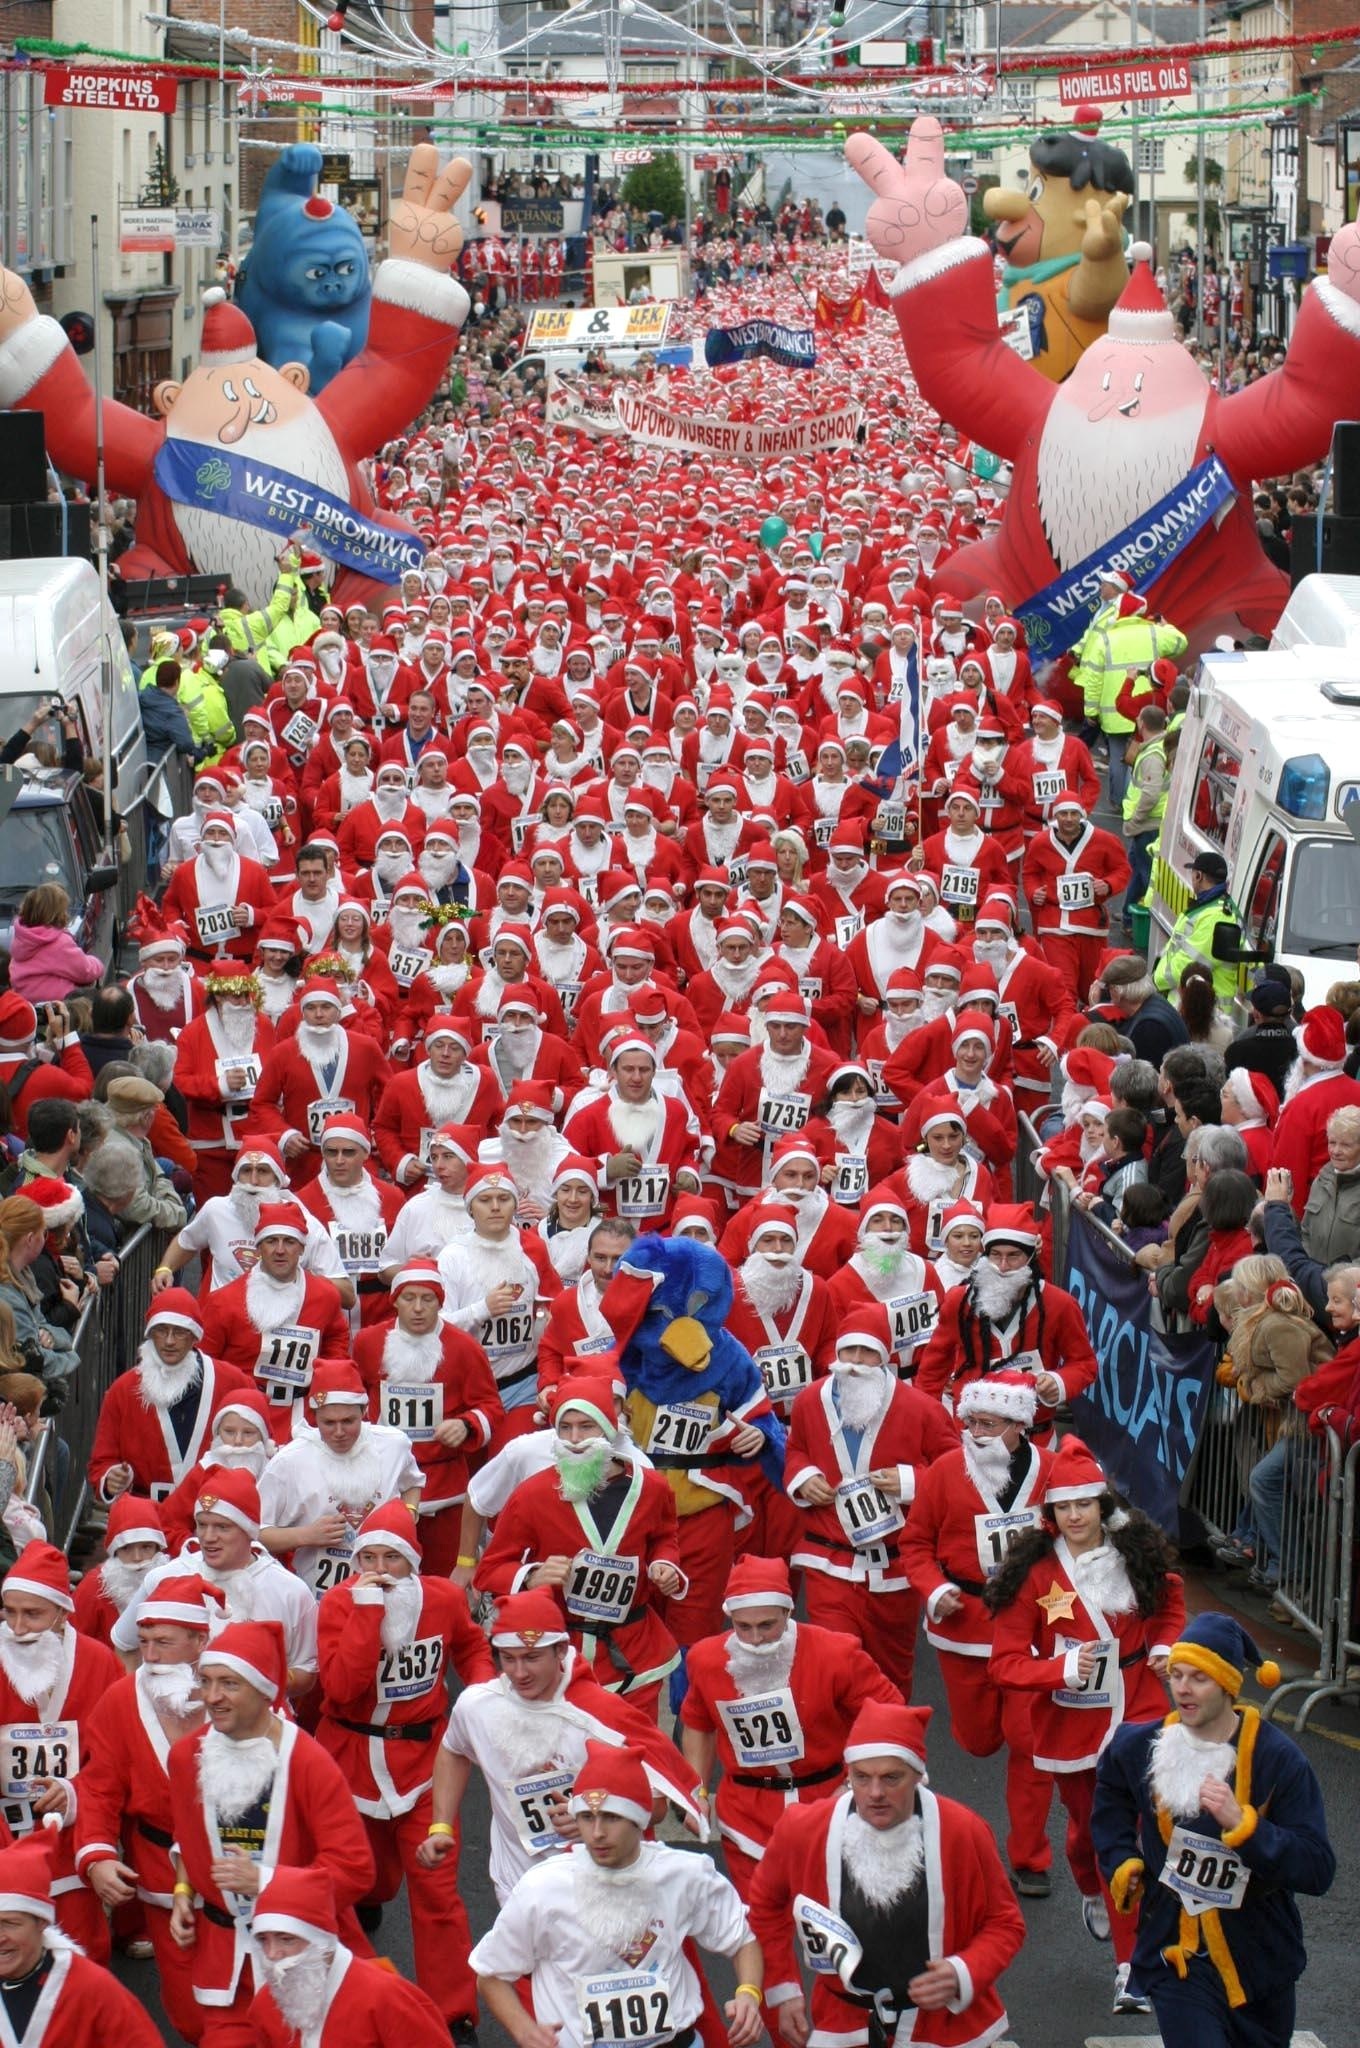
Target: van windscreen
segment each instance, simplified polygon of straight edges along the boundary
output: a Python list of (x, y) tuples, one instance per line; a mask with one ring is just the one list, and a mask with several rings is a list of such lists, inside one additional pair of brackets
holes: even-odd
[(1303, 839), (1296, 845), (1291, 862), (1281, 951), (1289, 953), (1344, 959), (1354, 966), (1360, 927), (1360, 843), (1332, 838)]

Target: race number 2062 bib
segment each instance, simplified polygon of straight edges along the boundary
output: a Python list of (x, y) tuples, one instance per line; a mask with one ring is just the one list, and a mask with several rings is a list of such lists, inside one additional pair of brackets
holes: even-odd
[(1159, 1881), (1176, 1893), (1185, 1911), (1196, 1917), (1210, 1911), (1235, 1911), (1241, 1907), (1250, 1878), (1237, 1853), (1226, 1847), (1221, 1839), (1196, 1833), (1177, 1823), (1172, 1828)]
[(675, 2030), (671, 2021), (671, 1993), (667, 1983), (651, 1972), (614, 1971), (576, 1980), (576, 1989), (585, 2042), (611, 2044), (611, 2048), (639, 2048), (669, 2040)]
[(726, 1726), (739, 1767), (763, 1767), (800, 1761), (805, 1755), (804, 1737), (797, 1709), (790, 1691), (782, 1689), (764, 1696), (717, 1701), (718, 1709)]
[(639, 1581), (639, 1558), (631, 1555), (612, 1556), (584, 1549), (573, 1558), (571, 1572), (564, 1589), (564, 1599), (569, 1616), (586, 1624), (616, 1625), (624, 1621), (636, 1601)]

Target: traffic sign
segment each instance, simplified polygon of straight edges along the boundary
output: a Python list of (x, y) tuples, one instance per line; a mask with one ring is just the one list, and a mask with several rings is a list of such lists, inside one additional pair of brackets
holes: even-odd
[(971, 197), (978, 190), (979, 180), (976, 174), (969, 172), (962, 175), (959, 180), (960, 187), (964, 194)]

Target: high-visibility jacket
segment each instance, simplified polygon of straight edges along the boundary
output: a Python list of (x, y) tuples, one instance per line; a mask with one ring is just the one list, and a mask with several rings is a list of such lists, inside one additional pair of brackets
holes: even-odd
[(193, 738), (199, 747), (208, 747), (211, 751), (205, 758), (214, 762), (235, 742), (236, 734), (225, 695), (218, 680), (206, 669), (194, 668), (182, 676), (176, 695), (185, 712)]
[(287, 615), (292, 598), (292, 585), (286, 578), (280, 578), (266, 608), (249, 612), (233, 607), (224, 608), (217, 615), (218, 626), (236, 652), (250, 655), (270, 667), (268, 643), (272, 632)]
[[(1130, 778), (1122, 801), (1122, 817), (1126, 836), (1140, 835), (1156, 830), (1166, 812), (1168, 783), (1165, 740), (1160, 738), (1148, 742), (1141, 748), (1130, 770)], [(1154, 792), (1153, 801), (1149, 804), (1146, 799)]]
[(1091, 626), (1077, 646), (1073, 683), (1083, 691), (1085, 716), (1108, 734), (1131, 732), (1134, 723), (1118, 711), (1115, 705), (1129, 670), (1149, 670), (1158, 658), (1179, 659), (1187, 649), (1187, 637), (1172, 625), (1140, 616)]
[(1177, 993), (1181, 975), (1190, 964), (1200, 964), (1211, 970), (1217, 1000), (1226, 1007), (1232, 1003), (1239, 985), (1239, 967), (1233, 963), (1215, 960), (1212, 950), (1213, 933), (1220, 923), (1241, 921), (1224, 890), (1217, 890), (1207, 897), (1194, 901), (1177, 922), (1154, 969), (1154, 982), (1160, 992), (1171, 998)]

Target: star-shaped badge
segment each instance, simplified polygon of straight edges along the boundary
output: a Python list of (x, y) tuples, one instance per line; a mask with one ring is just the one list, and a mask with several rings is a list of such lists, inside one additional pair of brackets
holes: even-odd
[(1055, 1580), (1048, 1593), (1038, 1598), (1038, 1604), (1045, 1612), (1051, 1625), (1059, 1620), (1075, 1620), (1075, 1604), (1077, 1596), (1071, 1588), (1064, 1588)]

